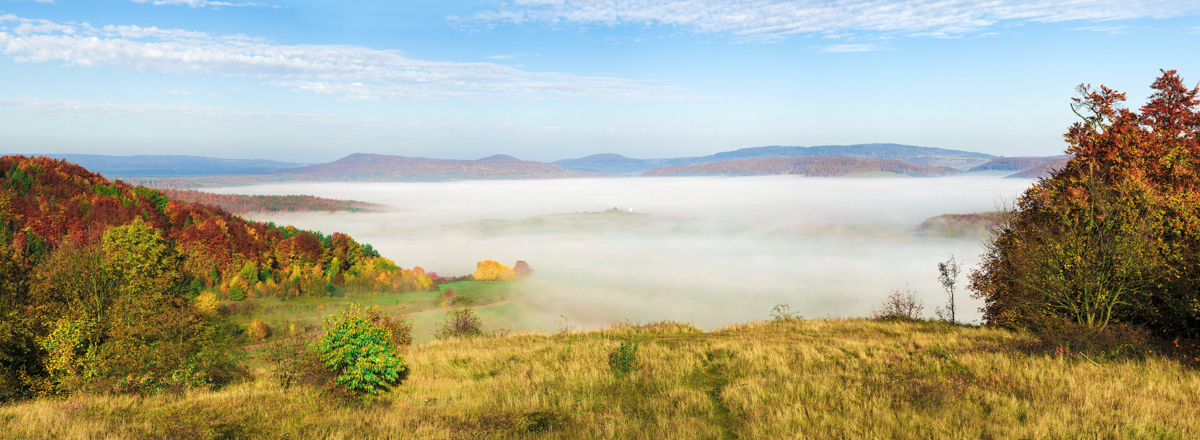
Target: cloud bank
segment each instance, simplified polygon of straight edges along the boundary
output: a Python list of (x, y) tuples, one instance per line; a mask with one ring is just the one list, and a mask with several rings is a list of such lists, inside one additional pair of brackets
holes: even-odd
[(772, 40), (790, 35), (849, 30), (916, 33), (940, 36), (958, 35), (981, 30), (1007, 20), (1045, 22), (1084, 20), (1092, 21), (1181, 16), (1200, 11), (1200, 3), (1189, 0), (1082, 0), (1060, 1), (1027, 0), (721, 0), (517, 0), (511, 4), (464, 18), (450, 17), (459, 23), (511, 24), (544, 23), (553, 24), (570, 23), (583, 26), (652, 25), (678, 26), (700, 33), (729, 33), (749, 39)]
[(265, 79), (267, 84), (303, 91), (333, 94), (347, 100), (464, 98), (469, 99), (542, 99), (593, 98), (614, 100), (694, 99), (678, 88), (619, 78), (575, 75), (549, 72), (529, 72), (498, 64), (481, 62), (446, 62), (412, 59), (397, 51), (346, 45), (281, 45), (245, 35), (214, 35), (186, 30), (131, 26), (107, 26), (96, 28), (87, 23), (58, 23), (46, 20), (31, 20), (9, 14), (0, 16), (0, 25), (17, 24), (11, 30), (0, 31), (0, 52), (19, 62), (61, 61), (70, 66), (125, 69), (171, 74), (255, 77)]

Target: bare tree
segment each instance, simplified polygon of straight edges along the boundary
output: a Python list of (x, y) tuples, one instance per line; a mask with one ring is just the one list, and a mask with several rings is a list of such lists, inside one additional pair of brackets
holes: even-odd
[(939, 319), (952, 323), (956, 322), (956, 316), (955, 295), (957, 282), (961, 269), (962, 264), (952, 254), (947, 261), (938, 263), (939, 277), (939, 281), (948, 295), (948, 300), (945, 308), (937, 307), (935, 312)]

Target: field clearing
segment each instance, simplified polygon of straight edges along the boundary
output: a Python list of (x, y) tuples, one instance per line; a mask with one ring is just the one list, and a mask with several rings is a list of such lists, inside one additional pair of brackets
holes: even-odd
[[(414, 339), (418, 342), (430, 341), (438, 323), (443, 322), (445, 311), (470, 306), (487, 322), (503, 326), (489, 329), (512, 328), (519, 320), (522, 309), (513, 302), (525, 288), (522, 282), (459, 281), (440, 285), (438, 291), (388, 294), (371, 294), (348, 291), (344, 296), (320, 297), (302, 297), (285, 300), (274, 298), (259, 298), (232, 304), (230, 320), (240, 326), (245, 327), (254, 319), (260, 319), (269, 326), (277, 337), (289, 333), (292, 326), (301, 331), (306, 325), (318, 327), (322, 324), (323, 317), (330, 315), (341, 307), (354, 303), (368, 307), (377, 306), (381, 311), (394, 314), (403, 312), (414, 324)], [(442, 307), (438, 303), (441, 292), (452, 288), (457, 295), (457, 299), (450, 307)]]
[[(1094, 438), (1189, 439), (1200, 435), (1200, 372), (1170, 359), (1108, 360), (1029, 353), (1020, 350), (1032, 337), (1000, 330), (938, 323), (830, 319), (758, 322), (705, 332), (686, 324), (621, 325), (584, 333), (528, 333), (424, 343), (409, 347), (404, 355), (413, 371), (404, 383), (370, 403), (332, 403), (311, 387), (280, 388), (261, 370), (255, 380), (218, 391), (148, 397), (106, 396), (45, 400), (0, 408), (0, 428), (5, 438), (542, 438), (683, 439), (708, 438), (919, 439)], [(625, 340), (639, 343), (640, 368), (621, 379), (611, 373), (607, 357)]]

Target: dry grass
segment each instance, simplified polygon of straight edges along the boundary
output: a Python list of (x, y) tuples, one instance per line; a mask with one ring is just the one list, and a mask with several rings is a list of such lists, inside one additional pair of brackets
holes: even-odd
[[(865, 320), (819, 320), (751, 323), (705, 333), (687, 325), (668, 323), (643, 326), (624, 325), (593, 332), (551, 335), (527, 333), (506, 336), (438, 341), (414, 346), (404, 355), (414, 369), (407, 382), (373, 403), (331, 403), (315, 389), (281, 389), (265, 379), (214, 392), (144, 398), (112, 396), (36, 402), (0, 408), (0, 435), (15, 438), (586, 438), (642, 439), (745, 438), (923, 439), (928, 438), (1110, 438), (1183, 439), (1200, 437), (1200, 372), (1163, 358), (1095, 363), (1077, 358), (1024, 354), (1014, 347), (1029, 343), (1029, 337), (1002, 331), (923, 322), (880, 322)], [(627, 338), (639, 342), (640, 369), (619, 380), (609, 370), (606, 356)]]

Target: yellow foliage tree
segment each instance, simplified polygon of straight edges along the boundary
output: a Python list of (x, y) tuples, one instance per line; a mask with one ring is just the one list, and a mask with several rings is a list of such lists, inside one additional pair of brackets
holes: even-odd
[(474, 273), (473, 276), (476, 281), (509, 281), (515, 279), (515, 273), (512, 268), (504, 265), (493, 260), (485, 260), (477, 263), (477, 269)]

